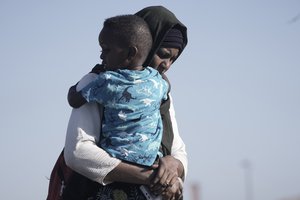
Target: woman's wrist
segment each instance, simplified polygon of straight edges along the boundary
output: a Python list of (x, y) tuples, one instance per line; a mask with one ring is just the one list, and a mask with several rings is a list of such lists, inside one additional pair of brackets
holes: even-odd
[(148, 168), (146, 168), (132, 164), (126, 163), (127, 162), (122, 162), (117, 166), (110, 172), (109, 172), (105, 178), (105, 182), (123, 182), (127, 183), (140, 184), (149, 185), (151, 181), (155, 174), (155, 173), (154, 169)]

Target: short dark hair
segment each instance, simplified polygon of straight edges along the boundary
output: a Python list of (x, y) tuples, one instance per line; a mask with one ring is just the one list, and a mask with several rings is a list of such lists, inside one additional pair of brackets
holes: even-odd
[(136, 46), (141, 54), (139, 55), (146, 58), (148, 55), (152, 47), (152, 36), (149, 28), (147, 23), (141, 17), (134, 15), (120, 15), (113, 17), (109, 18), (104, 21), (103, 28), (108, 28), (112, 30), (112, 35), (113, 33), (114, 37), (118, 38), (118, 42), (120, 42), (127, 46)]

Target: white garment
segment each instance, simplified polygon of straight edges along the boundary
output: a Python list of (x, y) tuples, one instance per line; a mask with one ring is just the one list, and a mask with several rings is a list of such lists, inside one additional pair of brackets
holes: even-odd
[[(74, 170), (92, 180), (104, 185), (109, 183), (103, 181), (108, 173), (114, 169), (121, 161), (121, 160), (112, 157), (102, 149), (97, 146), (99, 139), (101, 117), (100, 115), (102, 107), (96, 103), (87, 103), (79, 108), (73, 109), (69, 120), (65, 142), (64, 157), (67, 165)], [(184, 174), (187, 175), (187, 155), (184, 142), (180, 137), (175, 117), (175, 113), (171, 98), (170, 112), (174, 135), (171, 151), (171, 155), (175, 158), (181, 161), (184, 167)], [(89, 73), (82, 78), (78, 84), (76, 89), (79, 91), (98, 76), (92, 73)]]

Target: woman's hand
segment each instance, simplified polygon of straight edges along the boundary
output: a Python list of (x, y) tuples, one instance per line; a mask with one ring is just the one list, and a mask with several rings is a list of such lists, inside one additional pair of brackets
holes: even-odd
[[(156, 194), (161, 194), (166, 191), (166, 189), (173, 186), (177, 181), (178, 183), (178, 177), (180, 177), (178, 172), (179, 170), (177, 169), (182, 169), (182, 165), (180, 161), (171, 156), (166, 156), (159, 159), (158, 168), (155, 177), (150, 185), (151, 191)], [(174, 187), (177, 188), (179, 187)]]
[(183, 195), (182, 196), (183, 188), (183, 181), (178, 177), (174, 184), (171, 186), (167, 187), (165, 191), (162, 194), (162, 199), (165, 200), (178, 200), (182, 199)]

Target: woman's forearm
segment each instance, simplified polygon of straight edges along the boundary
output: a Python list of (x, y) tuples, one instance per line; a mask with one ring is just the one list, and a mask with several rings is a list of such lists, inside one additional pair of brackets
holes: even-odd
[(155, 174), (155, 170), (151, 168), (148, 168), (135, 165), (124, 162), (122, 162), (117, 166), (109, 173), (107, 175), (105, 178), (105, 181), (110, 182), (116, 182), (114, 181), (122, 182), (148, 185), (152, 182), (151, 181)]

